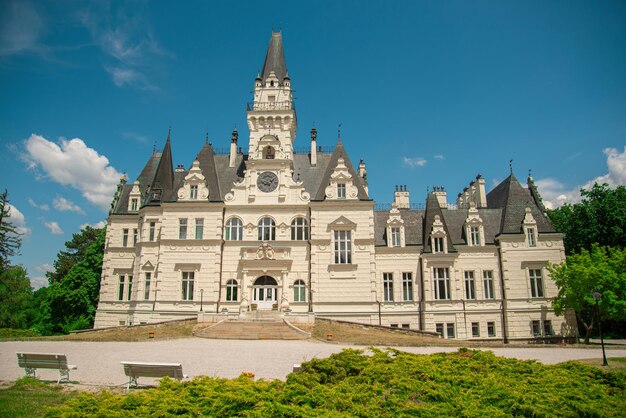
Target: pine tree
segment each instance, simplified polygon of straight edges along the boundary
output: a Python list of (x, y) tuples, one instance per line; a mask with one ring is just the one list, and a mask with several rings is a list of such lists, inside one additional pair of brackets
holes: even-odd
[(19, 254), (19, 250), (21, 246), (21, 235), (10, 221), (9, 219), (11, 206), (9, 204), (8, 193), (5, 189), (4, 193), (0, 194), (0, 273), (9, 268), (10, 264), (9, 259), (13, 256)]

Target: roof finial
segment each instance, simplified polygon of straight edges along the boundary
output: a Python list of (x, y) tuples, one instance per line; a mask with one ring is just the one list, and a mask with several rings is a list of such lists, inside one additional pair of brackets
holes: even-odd
[(157, 153), (156, 152), (156, 139), (153, 144), (153, 154)]
[(170, 125), (168, 129), (168, 136), (166, 142), (170, 142), (171, 126), (171, 122)]
[(342, 122), (338, 123), (338, 142), (342, 141), (341, 140), (341, 123)]
[(528, 177), (531, 178), (532, 178), (531, 170), (529, 167), (528, 173)]
[(205, 145), (208, 145), (208, 127), (207, 129), (205, 139)]
[(509, 163), (510, 167), (510, 174), (513, 175), (513, 170), (512, 165), (513, 159), (510, 159)]

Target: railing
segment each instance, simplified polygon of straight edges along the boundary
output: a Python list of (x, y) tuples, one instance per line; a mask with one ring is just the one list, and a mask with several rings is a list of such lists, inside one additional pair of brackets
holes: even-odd
[[(311, 150), (310, 146), (302, 146), (298, 147), (294, 147), (293, 150), (294, 154), (308, 154), (312, 151)], [(317, 148), (317, 152), (330, 154), (334, 151), (334, 147), (332, 146), (318, 146)]]
[[(389, 211), (392, 207), (392, 203), (376, 203), (374, 209), (374, 210), (379, 211)], [(426, 206), (425, 203), (410, 203), (409, 209), (414, 210), (425, 210)], [(457, 209), (457, 204), (447, 203), (445, 208), (452, 210)]]
[(283, 101), (279, 102), (247, 102), (247, 111), (263, 111), (286, 110), (295, 110), (295, 104), (290, 101)]

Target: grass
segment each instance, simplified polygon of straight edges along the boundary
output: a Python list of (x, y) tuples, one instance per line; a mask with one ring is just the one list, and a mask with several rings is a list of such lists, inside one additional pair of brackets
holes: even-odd
[(610, 371), (615, 371), (622, 372), (626, 373), (626, 358), (622, 357), (613, 357), (608, 359), (608, 366), (602, 366), (602, 362), (603, 362), (601, 358), (588, 359), (576, 360), (580, 363), (599, 367), (603, 370)]
[(22, 378), (13, 383), (12, 385), (6, 388), (0, 388), (0, 417), (27, 417), (42, 416), (45, 408), (52, 406), (58, 406), (77, 396), (80, 392), (72, 390), (67, 390), (65, 386), (45, 383), (33, 378)]

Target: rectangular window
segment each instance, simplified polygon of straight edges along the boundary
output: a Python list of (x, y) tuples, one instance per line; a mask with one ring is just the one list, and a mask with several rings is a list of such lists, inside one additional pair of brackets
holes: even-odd
[(491, 337), (495, 337), (496, 335), (495, 322), (487, 322), (487, 328), (488, 336)]
[(455, 338), (455, 327), (454, 323), (447, 323), (447, 338)]
[(436, 333), (443, 337), (444, 329), (444, 324), (442, 323), (437, 323), (436, 326)]
[(547, 336), (552, 336), (553, 334), (553, 332), (551, 320), (544, 320), (543, 324), (544, 326), (544, 335)]
[(149, 300), (150, 296), (151, 278), (151, 274), (150, 272), (146, 272), (145, 275), (145, 283), (144, 296), (144, 300)]
[(294, 302), (306, 302), (306, 288), (304, 284), (296, 283), (294, 286)]
[(198, 198), (198, 186), (196, 185), (191, 185), (190, 188), (190, 199), (192, 199), (194, 200)]
[(126, 229), (123, 229), (122, 245), (123, 247), (127, 247), (128, 246), (129, 230), (125, 228)]
[(437, 237), (433, 238), (433, 252), (436, 253), (440, 253), (444, 252), (444, 238), (442, 237)]
[(391, 230), (391, 234), (392, 246), (395, 247), (400, 247), (401, 245), (400, 232), (400, 228), (396, 227), (392, 227)]
[(133, 198), (132, 200), (131, 198), (131, 211), (137, 211), (138, 209), (138, 200), (137, 198)]
[(120, 275), (119, 277), (118, 288), (118, 299), (119, 301), (123, 301), (124, 297), (125, 279), (125, 277), (124, 275)]
[(149, 225), (149, 241), (151, 241), (151, 242), (155, 240), (156, 224), (156, 222), (150, 222)]
[(346, 184), (340, 183), (338, 184), (337, 185), (337, 197), (340, 198), (346, 198)]
[(478, 322), (472, 322), (472, 337), (480, 337), (480, 326)]
[(475, 226), (471, 226), (473, 227), (470, 227), (470, 231), (471, 245), (474, 246), (479, 246), (480, 244), (480, 240), (479, 227)]
[(127, 296), (127, 300), (131, 300), (132, 289), (133, 283), (133, 276), (131, 275), (128, 276)]
[(536, 298), (540, 298), (544, 297), (543, 283), (542, 276), (542, 269), (529, 269), (530, 284), (531, 290), (531, 297)]
[(485, 299), (493, 299), (495, 298), (494, 291), (493, 276), (493, 272), (491, 271), (483, 271), (484, 293)]
[(534, 233), (535, 229), (533, 228), (527, 228), (526, 230), (528, 243), (529, 247), (534, 247), (536, 246), (535, 235)]
[(412, 273), (410, 272), (405, 272), (403, 273), (402, 274), (402, 278), (403, 300), (405, 301), (413, 301), (413, 290)]
[(402, 328), (405, 329), (410, 329), (410, 324), (402, 324)]
[(133, 246), (136, 246), (137, 242), (138, 234), (138, 230), (139, 229), (135, 228), (133, 230)]
[(186, 239), (187, 237), (187, 219), (179, 219), (179, 239)]
[(204, 222), (203, 218), (197, 218), (195, 221), (195, 240), (199, 240), (203, 239), (203, 234)]
[(188, 301), (193, 301), (194, 285), (194, 272), (182, 272), (182, 299)]
[(541, 337), (541, 321), (537, 320), (533, 320), (531, 323), (531, 327), (532, 335), (535, 337)]
[(446, 300), (450, 299), (449, 269), (447, 268), (433, 268), (434, 281), (435, 299), (442, 300)]
[(351, 231), (334, 231), (334, 258), (335, 264), (351, 264)]
[(386, 302), (391, 302), (394, 300), (393, 295), (393, 274), (391, 273), (383, 273), (383, 300)]
[(475, 299), (475, 286), (474, 271), (465, 271), (464, 275), (465, 277), (465, 295), (467, 300), (471, 300)]

